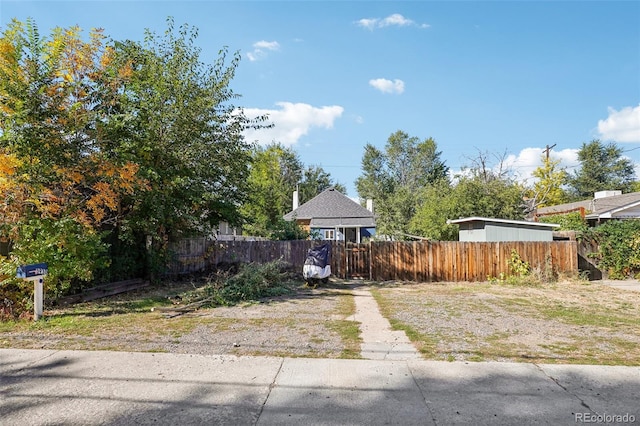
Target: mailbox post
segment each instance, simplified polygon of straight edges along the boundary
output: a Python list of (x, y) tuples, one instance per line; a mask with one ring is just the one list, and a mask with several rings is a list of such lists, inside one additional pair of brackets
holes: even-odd
[(37, 263), (39, 264), (23, 265), (17, 268), (16, 277), (24, 279), (27, 281), (34, 281), (34, 320), (38, 320), (43, 314), (43, 278), (48, 272), (48, 265), (45, 263)]

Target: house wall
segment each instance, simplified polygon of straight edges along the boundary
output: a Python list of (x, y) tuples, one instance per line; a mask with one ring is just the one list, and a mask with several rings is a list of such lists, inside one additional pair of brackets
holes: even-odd
[(466, 222), (459, 224), (459, 240), (463, 242), (482, 242), (487, 241), (485, 229), (484, 222)]
[(469, 222), (460, 224), (459, 240), (465, 242), (474, 242), (519, 241), (553, 241), (553, 232), (551, 228), (541, 228), (533, 226), (514, 224), (505, 224), (485, 222)]
[(506, 225), (487, 223), (485, 227), (487, 241), (553, 241), (553, 233), (552, 228), (545, 228), (541, 229), (537, 227), (528, 227), (525, 225)]
[[(344, 234), (338, 230), (334, 228), (311, 228), (310, 233), (318, 233), (321, 240), (331, 240), (344, 241)], [(333, 233), (334, 239), (329, 237), (328, 233)]]
[(218, 226), (217, 233), (219, 235), (242, 235), (242, 231), (240, 228), (232, 226), (229, 223), (225, 222), (221, 222)]
[[(311, 228), (310, 232), (319, 234), (321, 240), (329, 240), (332, 238), (328, 238), (326, 231), (333, 232), (334, 236), (332, 240), (339, 241), (345, 241), (345, 232), (349, 233), (351, 239), (355, 239), (355, 233), (357, 228), (338, 228), (336, 231), (336, 228)], [(371, 227), (372, 228), (360, 228), (360, 242), (365, 238), (372, 238), (375, 234), (375, 228)]]
[(303, 220), (296, 220), (296, 221), (301, 228), (307, 232), (311, 232), (310, 224), (311, 220), (309, 219), (305, 219)]

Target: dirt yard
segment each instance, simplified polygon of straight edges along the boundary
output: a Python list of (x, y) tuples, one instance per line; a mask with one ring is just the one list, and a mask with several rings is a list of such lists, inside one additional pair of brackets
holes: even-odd
[[(171, 309), (185, 306), (178, 302), (180, 295), (192, 289), (187, 286), (156, 290), (149, 294), (144, 291), (77, 305), (66, 309), (45, 311), (44, 320), (38, 322), (0, 323), (0, 348), (76, 349), (186, 353), (197, 354), (218, 354), (323, 357), (330, 358), (357, 357), (359, 353), (358, 324), (344, 319), (353, 314), (355, 305), (348, 286), (339, 284), (321, 288), (300, 287), (294, 294), (266, 299), (257, 302), (180, 313)], [(164, 298), (166, 303), (157, 303)]]
[[(453, 360), (640, 365), (640, 293), (580, 282), (568, 282), (536, 287), (524, 287), (492, 283), (383, 283), (344, 282), (336, 280), (330, 286), (313, 289), (300, 287), (295, 294), (232, 307), (221, 307), (177, 315), (161, 310), (168, 303), (159, 303), (157, 295), (139, 293), (44, 313), (46, 318), (40, 322), (0, 323), (0, 347), (24, 348), (175, 352), (180, 353), (290, 356), (335, 358), (359, 356), (358, 323), (346, 319), (354, 313), (353, 287), (365, 285), (371, 289), (383, 312), (396, 328), (405, 330), (426, 359)], [(180, 288), (172, 288), (165, 299), (178, 299)]]
[(558, 284), (530, 287), (488, 283), (406, 284), (386, 285), (373, 290), (383, 312), (397, 328), (404, 329), (427, 358), (443, 360), (494, 361), (522, 361), (531, 362), (640, 365), (640, 292), (617, 289), (595, 283), (575, 282), (563, 282)]

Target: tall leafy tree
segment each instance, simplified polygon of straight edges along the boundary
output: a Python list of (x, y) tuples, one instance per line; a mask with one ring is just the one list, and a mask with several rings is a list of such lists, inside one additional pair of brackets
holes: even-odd
[(448, 225), (446, 220), (474, 216), (488, 217), (506, 219), (523, 219), (522, 204), (522, 196), (524, 189), (516, 180), (509, 168), (504, 165), (503, 157), (497, 156), (498, 164), (491, 163), (491, 156), (486, 153), (479, 153), (479, 155), (466, 170), (451, 183), (444, 181), (440, 181), (426, 187), (420, 194), (420, 198), (424, 200), (410, 223), (410, 233), (437, 240), (456, 240), (458, 236), (457, 226)]
[(128, 40), (115, 45), (116, 60), (123, 66), (130, 66), (132, 71), (123, 90), (122, 113), (118, 115), (125, 137), (121, 137), (113, 149), (118, 156), (131, 159), (139, 165), (139, 174), (147, 181), (147, 187), (127, 200), (127, 220), (118, 231), (118, 240), (126, 240), (121, 252), (126, 254), (130, 245), (150, 248), (147, 264), (150, 269), (155, 255), (164, 253), (169, 241), (184, 235), (208, 232), (221, 221), (240, 223), (239, 209), (248, 192), (247, 178), (249, 174), (251, 147), (243, 138), (242, 131), (248, 126), (260, 126), (261, 118), (250, 122), (235, 103), (239, 96), (229, 87), (240, 60), (239, 53), (230, 54), (226, 48), (219, 51), (218, 57), (212, 64), (201, 60), (201, 50), (196, 44), (198, 30), (185, 24), (176, 29), (172, 19), (168, 19), (167, 29), (161, 36), (147, 29), (143, 43)]
[(0, 36), (0, 165), (0, 237), (14, 241), (11, 257), (0, 262), (4, 271), (10, 271), (17, 263), (48, 262), (51, 266), (47, 281), (50, 294), (62, 293), (74, 283), (93, 279), (95, 271), (109, 263), (104, 255), (106, 248), (101, 232), (121, 219), (118, 204), (145, 182), (137, 176), (138, 166), (133, 162), (104, 155), (104, 148), (109, 142), (103, 130), (111, 121), (99, 104), (115, 104), (122, 89), (122, 79), (104, 76), (127, 74), (127, 68), (118, 68), (113, 61), (113, 49), (106, 43), (101, 31), (91, 31), (88, 40), (83, 40), (79, 27), (53, 29), (50, 38), (41, 37), (34, 21), (21, 22), (14, 19)]
[(544, 154), (541, 156), (542, 165), (535, 169), (531, 175), (537, 179), (531, 188), (527, 190), (524, 199), (524, 208), (526, 217), (531, 217), (536, 208), (547, 206), (551, 206), (561, 204), (568, 200), (568, 196), (563, 187), (567, 184), (568, 174), (564, 168), (559, 168), (560, 160), (555, 160)]
[(334, 181), (330, 174), (321, 167), (316, 165), (309, 165), (304, 168), (302, 175), (302, 179), (298, 187), (300, 204), (304, 203), (315, 197), (315, 196), (329, 188), (333, 188), (342, 193), (346, 193), (346, 188), (340, 183)]
[(569, 183), (570, 190), (574, 198), (581, 199), (593, 197), (594, 192), (605, 190), (621, 190), (629, 193), (633, 187), (635, 176), (632, 160), (623, 157), (623, 151), (614, 143), (605, 144), (597, 139), (587, 143), (583, 143), (578, 153), (578, 159), (580, 163), (580, 168), (570, 176)]
[(292, 194), (302, 176), (302, 164), (294, 151), (280, 144), (272, 144), (265, 147), (259, 146), (255, 147), (252, 153), (251, 169), (248, 178), (250, 190), (249, 198), (242, 208), (242, 212), (247, 222), (244, 230), (251, 235), (267, 237), (279, 222), (283, 215), (290, 211), (292, 202)]
[(103, 280), (139, 273), (139, 265), (154, 259), (156, 253), (162, 253), (171, 237), (206, 231), (222, 220), (239, 223), (239, 207), (247, 193), (250, 150), (241, 133), (248, 126), (261, 127), (263, 116), (250, 122), (233, 102), (239, 97), (229, 87), (241, 57), (222, 49), (213, 65), (200, 61), (200, 49), (196, 46), (197, 30), (185, 25), (176, 30), (170, 18), (167, 31), (161, 37), (147, 30), (144, 42), (107, 42), (101, 31), (92, 31), (84, 41), (80, 28), (54, 29), (49, 39), (41, 37), (35, 23), (15, 21), (8, 25), (0, 38), (0, 238), (13, 240), (13, 255), (0, 266), (8, 272), (16, 262), (49, 261), (52, 266), (48, 281), (68, 286), (71, 281), (96, 279), (95, 273), (111, 264), (111, 269), (102, 275)]
[(447, 179), (448, 168), (440, 158), (441, 152), (437, 150), (437, 143), (431, 138), (421, 140), (402, 131), (398, 131), (389, 136), (383, 152), (370, 144), (366, 145), (362, 160), (362, 175), (355, 181), (359, 196), (363, 199), (371, 198), (375, 200), (377, 219), (377, 226), (379, 234), (403, 239), (409, 229), (409, 223), (420, 205), (419, 197), (416, 196), (424, 187)]
[(273, 143), (265, 147), (257, 146), (253, 149), (251, 167), (248, 182), (250, 188), (248, 200), (242, 207), (242, 213), (246, 220), (245, 231), (252, 235), (282, 239), (299, 237), (303, 235), (281, 218), (292, 209), (292, 199), (293, 193), (297, 188), (299, 192), (299, 204), (304, 203), (326, 189), (334, 187), (340, 191), (345, 191), (344, 186), (335, 182), (323, 168), (313, 165), (305, 167), (295, 150), (278, 143)]

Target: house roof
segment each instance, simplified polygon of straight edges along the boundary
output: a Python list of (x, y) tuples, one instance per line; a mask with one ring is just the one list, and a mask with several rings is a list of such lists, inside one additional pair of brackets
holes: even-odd
[(374, 214), (367, 209), (333, 188), (329, 188), (284, 216), (284, 219), (290, 221), (295, 219), (312, 220), (311, 226), (336, 226), (340, 224), (344, 226), (375, 226)]
[(582, 208), (589, 213), (585, 217), (591, 219), (621, 217), (640, 217), (640, 192), (629, 193), (604, 197), (585, 200), (577, 202), (545, 207), (537, 209), (537, 215), (562, 214)]
[(535, 227), (550, 227), (548, 228), (561, 227), (557, 224), (542, 223), (538, 222), (524, 221), (504, 219), (493, 218), (477, 217), (469, 217), (467, 218), (462, 218), (454, 220), (447, 220), (447, 223), (452, 224), (457, 224), (471, 222), (487, 222), (505, 224), (519, 225), (523, 225)]
[(352, 227), (356, 226), (365, 227), (375, 227), (375, 220), (373, 216), (372, 217), (338, 218), (313, 218), (310, 223), (310, 227), (314, 228), (333, 227), (337, 226), (340, 227)]

